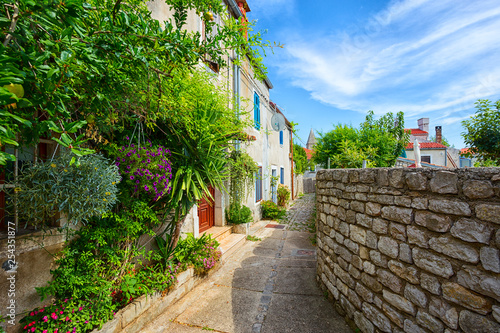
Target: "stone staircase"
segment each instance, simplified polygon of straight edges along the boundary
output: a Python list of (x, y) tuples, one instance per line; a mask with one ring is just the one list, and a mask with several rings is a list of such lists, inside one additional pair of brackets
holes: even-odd
[[(200, 236), (204, 234), (210, 234), (212, 239), (215, 239), (219, 242), (222, 253), (221, 261), (225, 261), (229, 257), (240, 247), (246, 242), (247, 233), (235, 233), (232, 226), (225, 226), (221, 227), (213, 227), (203, 232)], [(261, 229), (265, 226), (268, 221), (259, 221), (251, 225), (248, 230), (248, 235), (253, 235), (257, 231)]]

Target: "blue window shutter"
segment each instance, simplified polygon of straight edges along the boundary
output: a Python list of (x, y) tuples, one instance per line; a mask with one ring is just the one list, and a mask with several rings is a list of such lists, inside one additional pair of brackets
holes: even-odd
[(280, 145), (283, 145), (283, 140), (284, 142), (283, 137), (283, 131), (280, 131), (279, 134), (280, 141)]
[(254, 94), (254, 118), (255, 128), (259, 130), (260, 128), (260, 100), (259, 96), (256, 91)]
[(281, 168), (280, 171), (280, 183), (283, 184), (284, 184), (284, 168)]

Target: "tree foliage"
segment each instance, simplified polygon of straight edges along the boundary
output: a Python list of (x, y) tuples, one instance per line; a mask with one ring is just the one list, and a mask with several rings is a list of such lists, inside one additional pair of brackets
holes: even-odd
[(316, 145), (313, 160), (324, 167), (328, 166), (328, 159), (330, 159), (330, 168), (361, 168), (363, 160), (367, 160), (367, 167), (389, 167), (393, 166), (397, 158), (405, 148), (409, 140), (409, 136), (404, 130), (404, 116), (401, 111), (395, 116), (391, 113), (387, 113), (379, 119), (375, 121), (373, 111), (369, 111), (364, 122), (360, 125), (359, 129), (353, 127), (349, 125), (337, 124), (333, 130), (325, 134), (321, 134)]
[(493, 164), (500, 164), (500, 100), (493, 103), (488, 100), (480, 100), (475, 103), (476, 113), (469, 119), (462, 122), (465, 130), (462, 134), (466, 146), (470, 147), (466, 156), (471, 157), (477, 157), (481, 160), (488, 161), (492, 161), (486, 165)]
[(293, 145), (293, 154), (294, 172), (297, 174), (302, 174), (307, 170), (308, 166), (307, 154), (306, 153), (303, 147), (295, 143)]

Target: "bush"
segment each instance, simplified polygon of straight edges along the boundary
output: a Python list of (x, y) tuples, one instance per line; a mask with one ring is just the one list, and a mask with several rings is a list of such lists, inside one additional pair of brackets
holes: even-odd
[(288, 186), (281, 184), (278, 185), (277, 193), (278, 205), (284, 207), (288, 204), (290, 198), (291, 192), (288, 187)]
[(76, 158), (73, 154), (65, 153), (57, 158), (33, 165), (23, 169), (18, 179), (18, 186), (15, 190), (20, 214), (26, 219), (38, 224), (46, 223), (58, 212), (65, 213), (69, 221), (74, 223), (83, 222), (94, 216), (100, 216), (109, 210), (115, 202), (118, 190), (116, 185), (120, 180), (117, 167), (101, 155), (88, 155)]
[(236, 224), (250, 223), (254, 221), (253, 220), (252, 212), (249, 207), (242, 205), (238, 205), (237, 203), (233, 203), (226, 209), (225, 213), (226, 215), (226, 219), (229, 223)]
[(173, 255), (174, 261), (181, 264), (183, 268), (193, 265), (196, 274), (206, 274), (219, 260), (222, 254), (220, 250), (218, 250), (219, 244), (216, 240), (211, 239), (210, 235), (205, 234), (198, 239), (193, 236), (193, 234), (189, 233), (186, 238), (179, 241)]
[(261, 205), (262, 209), (262, 218), (266, 218), (274, 220), (277, 220), (281, 218), (286, 214), (286, 210), (284, 207), (280, 207), (273, 202), (271, 201), (262, 201)]

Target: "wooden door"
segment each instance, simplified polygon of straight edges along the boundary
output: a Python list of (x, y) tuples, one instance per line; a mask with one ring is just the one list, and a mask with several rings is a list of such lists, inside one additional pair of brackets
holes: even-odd
[[(213, 200), (208, 198), (203, 198), (205, 199), (200, 200), (198, 204), (199, 231), (201, 233), (205, 231), (214, 226), (215, 205)], [(215, 196), (215, 192), (214, 188), (210, 187), (210, 192), (213, 198)]]

